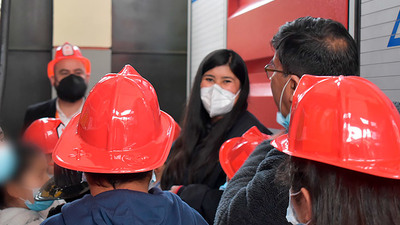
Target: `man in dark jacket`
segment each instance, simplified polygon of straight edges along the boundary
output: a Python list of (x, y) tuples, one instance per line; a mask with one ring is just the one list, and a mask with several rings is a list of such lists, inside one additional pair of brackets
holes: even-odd
[[(343, 25), (335, 21), (319, 18), (306, 17), (297, 19), (282, 26), (271, 42), (276, 52), (273, 59), (265, 68), (268, 77), (271, 81), (271, 87), (274, 100), (279, 109), (276, 121), (288, 129), (290, 120), (292, 97), (302, 75), (306, 74), (335, 76), (340, 75), (357, 75), (359, 71), (358, 51), (355, 42)], [(287, 224), (286, 215), (288, 204), (289, 188), (275, 182), (276, 170), (285, 160), (287, 156), (270, 145), (269, 141), (265, 141), (257, 147), (240, 169), (230, 181), (221, 199), (216, 215), (215, 224), (261, 224), (278, 225)]]
[(66, 126), (72, 117), (81, 111), (84, 100), (84, 95), (86, 91), (91, 69), (90, 62), (87, 58), (83, 57), (78, 47), (67, 43), (66, 43), (56, 49), (55, 58), (48, 63), (48, 75), (51, 85), (56, 89), (58, 98), (42, 102), (29, 106), (26, 112), (24, 122), (24, 130), (34, 121), (44, 117), (59, 118), (65, 126)]

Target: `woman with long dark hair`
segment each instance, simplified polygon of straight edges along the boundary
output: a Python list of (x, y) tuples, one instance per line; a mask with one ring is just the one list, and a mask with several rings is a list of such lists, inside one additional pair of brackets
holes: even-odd
[[(237, 53), (231, 50), (221, 49), (207, 55), (200, 65), (196, 75), (189, 100), (185, 110), (181, 133), (174, 145), (162, 176), (161, 185), (164, 190), (172, 189), (191, 206), (200, 212), (209, 223), (213, 223), (215, 213), (221, 194), (218, 188), (226, 182), (226, 176), (219, 163), (219, 150), (224, 141), (234, 137), (238, 137), (255, 125), (262, 133), (271, 134), (269, 130), (260, 123), (251, 113), (247, 111), (249, 90), (249, 79), (245, 62)], [(181, 185), (178, 190), (177, 185)]]

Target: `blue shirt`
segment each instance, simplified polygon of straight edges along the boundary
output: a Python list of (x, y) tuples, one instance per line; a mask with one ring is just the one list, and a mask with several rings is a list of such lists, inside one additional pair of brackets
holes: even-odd
[(189, 225), (190, 224), (203, 225), (207, 224), (200, 214), (185, 203), (176, 195), (169, 192), (164, 192), (157, 188), (153, 188), (147, 193), (121, 189), (104, 192), (93, 197), (92, 195), (85, 195), (83, 198), (67, 204), (63, 206), (60, 213), (49, 218), (42, 223), (42, 225), (63, 225), (82, 224), (86, 225), (97, 224), (107, 225), (126, 224), (133, 224), (137, 225), (148, 224), (160, 225), (175, 224)]

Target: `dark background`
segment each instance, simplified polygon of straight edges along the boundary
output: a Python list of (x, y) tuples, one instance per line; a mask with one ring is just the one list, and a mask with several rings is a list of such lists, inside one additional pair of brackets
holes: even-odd
[(118, 72), (127, 63), (131, 64), (140, 74), (152, 83), (157, 92), (161, 109), (165, 111), (179, 121), (186, 97), (187, 31), (187, 1), (177, 0), (162, 1), (158, 0), (114, 0), (112, 7), (112, 72)]
[[(4, 132), (12, 136), (18, 135), (22, 126), (25, 111), (28, 105), (51, 98), (51, 88), (50, 83), (47, 77), (47, 63), (52, 59), (52, 14), (53, 6), (51, 0), (2, 0), (2, 20), (9, 19), (8, 28), (8, 45), (5, 46), (6, 51), (1, 53), (1, 57), (5, 57), (6, 61), (2, 69), (5, 73), (3, 88), (3, 96), (1, 100), (0, 119)], [(9, 18), (3, 18), (6, 7), (3, 6), (9, 2)], [(4, 26), (2, 26), (2, 32), (4, 32)], [(7, 40), (2, 40), (3, 43)]]
[[(167, 112), (179, 122), (186, 96), (187, 20), (187, 1), (173, 0), (169, 1), (149, 0), (112, 0), (112, 72), (119, 72), (125, 64), (131, 64), (137, 71), (154, 85), (158, 95), (161, 109)], [(27, 106), (51, 98), (51, 87), (47, 77), (47, 64), (52, 58), (52, 52), (53, 0), (2, 0), (2, 46), (0, 70), (0, 82), (3, 82), (0, 88), (2, 95), (0, 99), (0, 123), (6, 133), (12, 136), (20, 134), (24, 116)]]

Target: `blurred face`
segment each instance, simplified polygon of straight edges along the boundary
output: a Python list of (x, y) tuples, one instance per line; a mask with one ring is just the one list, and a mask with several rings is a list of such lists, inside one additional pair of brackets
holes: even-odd
[[(274, 72), (270, 79), (271, 79), (271, 88), (273, 96), (274, 101), (283, 116), (287, 116), (290, 111), (292, 100), (293, 95), (299, 81), (299, 78), (295, 75), (286, 75), (281, 72)], [(275, 69), (283, 72), (283, 68), (280, 62), (276, 52), (270, 64), (272, 69)], [(281, 108), (279, 109), (280, 102), (281, 100)]]
[(50, 80), (53, 86), (58, 86), (59, 82), (66, 77), (67, 77), (72, 74), (82, 77), (88, 84), (89, 78), (89, 77), (86, 72), (85, 68), (84, 63), (79, 60), (75, 59), (63, 59), (56, 63), (54, 67), (54, 77), (51, 77)]
[(228, 65), (223, 65), (214, 68), (205, 72), (202, 78), (202, 80), (200, 86), (201, 88), (206, 87), (213, 86), (211, 85), (217, 84), (222, 88), (234, 94), (236, 94), (240, 89), (241, 84), (239, 79), (235, 76)]
[(10, 195), (16, 199), (20, 202), (21, 207), (26, 207), (23, 200), (28, 200), (33, 203), (34, 201), (33, 190), (41, 187), (50, 179), (47, 172), (48, 168), (46, 159), (44, 154), (41, 154), (34, 159), (31, 165), (24, 173), (19, 181), (13, 182), (7, 185), (7, 189)]

